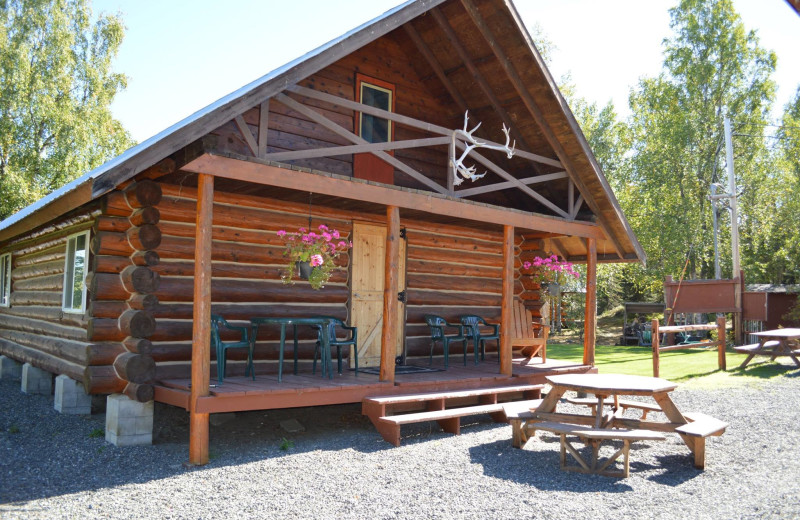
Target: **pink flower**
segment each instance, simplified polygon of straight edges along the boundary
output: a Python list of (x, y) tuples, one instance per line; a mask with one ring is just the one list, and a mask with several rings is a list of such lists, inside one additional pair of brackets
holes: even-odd
[(321, 231), (326, 231), (330, 228), (324, 224), (322, 224), (317, 228)]
[(307, 229), (302, 227), (297, 230), (301, 233), (306, 233), (307, 231)]
[(336, 247), (345, 248), (347, 247), (347, 243), (344, 241), (339, 241)]
[(315, 254), (310, 257), (310, 264), (313, 268), (314, 267), (322, 265), (323, 261), (323, 257), (319, 254)]
[(340, 234), (338, 230), (333, 230), (332, 235), (332, 236), (334, 239), (338, 239), (340, 238)]
[(278, 236), (280, 237), (284, 237), (286, 235), (286, 231), (284, 230), (279, 230), (277, 233)]
[(326, 231), (327, 232), (323, 232), (322, 237), (327, 241), (325, 242), (330, 242), (332, 239), (333, 238), (331, 234)]
[(531, 262), (527, 261), (526, 261), (522, 263), (523, 269), (530, 269), (532, 266)]

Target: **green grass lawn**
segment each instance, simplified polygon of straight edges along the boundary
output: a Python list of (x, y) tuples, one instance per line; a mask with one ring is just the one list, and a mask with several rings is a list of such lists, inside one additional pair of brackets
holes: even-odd
[[(788, 358), (779, 358), (778, 362), (774, 362), (765, 357), (756, 358), (743, 370), (737, 369), (746, 356), (730, 351), (726, 355), (728, 372), (718, 371), (717, 350), (688, 349), (662, 352), (660, 356), (660, 377), (673, 381), (685, 383), (691, 382), (692, 386), (714, 387), (735, 386), (742, 384), (757, 384), (761, 380), (777, 377), (800, 377), (800, 369)], [(596, 365), (600, 373), (613, 373), (648, 376), (653, 376), (652, 359), (652, 351), (650, 347), (597, 345), (595, 353)], [(583, 357), (583, 346), (572, 344), (547, 344), (547, 357), (580, 362)]]

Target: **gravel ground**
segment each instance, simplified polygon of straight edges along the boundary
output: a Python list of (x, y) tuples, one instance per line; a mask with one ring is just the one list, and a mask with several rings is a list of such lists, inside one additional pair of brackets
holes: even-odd
[[(17, 381), (0, 380), (0, 519), (100, 518), (163, 519), (269, 518), (364, 519), (613, 518), (800, 518), (800, 468), (797, 399), (800, 388), (800, 372), (792, 369), (782, 377), (712, 391), (686, 384), (672, 394), (682, 411), (702, 411), (731, 423), (725, 435), (707, 440), (706, 471), (694, 470), (690, 452), (674, 434), (663, 442), (638, 442), (631, 451), (631, 475), (627, 480), (559, 471), (557, 437), (542, 433), (521, 451), (510, 447), (511, 428), (483, 418), (465, 420), (460, 437), (442, 433), (433, 423), (403, 427), (402, 445), (395, 449), (383, 441), (356, 405), (232, 414), (214, 418), (211, 429), (211, 462), (203, 468), (184, 468), (188, 455), (188, 414), (176, 408), (156, 404), (153, 446), (118, 448), (103, 441), (104, 413), (73, 417), (55, 412), (52, 397), (22, 395)], [(303, 433), (287, 433), (278, 423), (295, 417), (307, 428)]]

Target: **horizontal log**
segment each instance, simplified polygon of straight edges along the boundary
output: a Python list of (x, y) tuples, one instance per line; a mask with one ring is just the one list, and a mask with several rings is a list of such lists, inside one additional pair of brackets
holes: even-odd
[(119, 315), (119, 330), (126, 336), (142, 338), (147, 338), (152, 335), (156, 328), (156, 321), (148, 311), (130, 309)]
[(40, 305), (32, 305), (28, 306), (18, 305), (6, 309), (5, 313), (10, 316), (20, 317), (41, 320), (58, 323), (62, 325), (71, 325), (77, 327), (85, 327), (86, 323), (86, 318), (84, 314), (63, 312), (60, 303), (58, 306)]
[(92, 255), (92, 271), (95, 273), (108, 273), (119, 274), (124, 269), (132, 264), (131, 259), (125, 256), (103, 255)]
[[(158, 367), (165, 363), (172, 363), (191, 360), (191, 342), (169, 343), (160, 342), (154, 345), (152, 356)], [(254, 361), (274, 361), (279, 359), (279, 341), (275, 340), (265, 341), (259, 340), (254, 351)], [(313, 360), (315, 345), (314, 337), (308, 337), (304, 334), (303, 338), (298, 345), (298, 359), (306, 361)], [(231, 349), (226, 354), (228, 361), (243, 361), (247, 359), (247, 349)], [(293, 343), (290, 331), (285, 347), (284, 356), (288, 367), (289, 360), (293, 358)], [(216, 363), (216, 355), (212, 348), (210, 359), (212, 363)], [(347, 352), (343, 352), (343, 356), (347, 358)], [(231, 373), (230, 367), (227, 373)]]
[(20, 235), (5, 244), (18, 252), (25, 251), (28, 246), (38, 244), (58, 236), (62, 237), (74, 233), (76, 229), (86, 229), (86, 226), (90, 226), (95, 219), (101, 212), (96, 204), (90, 204), (85, 206), (83, 211), (68, 218), (55, 221), (50, 224), (40, 227), (33, 231)]
[(129, 266), (123, 270), (120, 276), (123, 285), (128, 292), (132, 294), (134, 293), (149, 294), (158, 290), (160, 283), (160, 276), (149, 267), (137, 266)]
[(130, 224), (137, 227), (145, 225), (157, 225), (160, 220), (160, 211), (155, 207), (150, 206), (136, 209), (128, 219)]
[(408, 259), (443, 262), (492, 267), (502, 267), (502, 256), (498, 255), (482, 253), (475, 253), (460, 251), (456, 254), (445, 249), (429, 248), (422, 248), (409, 245), (408, 250)]
[(76, 381), (84, 381), (83, 377), (84, 367), (78, 364), (67, 361), (58, 357), (17, 343), (0, 337), (0, 354), (7, 356), (21, 363), (28, 363), (33, 366), (54, 374), (61, 374), (66, 375)]
[[(212, 303), (212, 313), (221, 315), (229, 320), (247, 321), (252, 317), (309, 317), (315, 315), (321, 315), (332, 316), (347, 321), (348, 313), (345, 301), (329, 305), (323, 304), (311, 305), (290, 305), (265, 303), (237, 304), (230, 304)], [(161, 303), (152, 313), (157, 320), (168, 319), (193, 319), (193, 304), (165, 304)]]
[(18, 344), (79, 365), (88, 366), (89, 360), (88, 343), (46, 336), (23, 331), (7, 330), (0, 329), (0, 337)]
[(112, 318), (117, 319), (123, 313), (130, 309), (126, 301), (118, 301), (94, 300), (89, 303), (88, 315), (94, 318)]
[(458, 323), (461, 315), (470, 314), (478, 315), (491, 322), (499, 323), (501, 316), (501, 309), (499, 305), (495, 307), (474, 306), (470, 307), (466, 306), (445, 307), (433, 306), (425, 306), (407, 305), (406, 310), (406, 316), (407, 324), (425, 324), (424, 315), (429, 314), (440, 316), (452, 323)]
[(93, 301), (103, 300), (118, 301), (124, 301), (128, 299), (131, 294), (125, 287), (119, 274), (107, 273), (92, 273), (87, 280), (88, 289), (91, 295)]
[(148, 339), (143, 338), (127, 337), (122, 343), (127, 351), (138, 354), (145, 355), (150, 355), (153, 350), (153, 343)]
[[(285, 262), (279, 265), (269, 266), (223, 262), (212, 262), (212, 278), (236, 278), (260, 280), (280, 280), (282, 274), (286, 267)], [(169, 276), (194, 276), (194, 262), (188, 261), (171, 261), (150, 268), (162, 277)], [(348, 273), (346, 269), (338, 269), (331, 272), (330, 283), (346, 283), (348, 279)], [(342, 258), (347, 259), (344, 255)]]
[(482, 292), (494, 294), (501, 294), (502, 290), (502, 279), (497, 279), (432, 275), (413, 273), (408, 273), (406, 285), (410, 289), (441, 290), (456, 290), (468, 292)]
[[(149, 339), (155, 344), (154, 348), (157, 352), (159, 342), (173, 342), (190, 341), (192, 337), (192, 320), (175, 320), (159, 319), (158, 326), (153, 334)], [(278, 341), (280, 336), (280, 325), (267, 325), (259, 327), (258, 342), (271, 342)], [(317, 336), (316, 328), (307, 325), (298, 327), (298, 338), (304, 340), (316, 340)], [(221, 330), (220, 334), (223, 341), (234, 341), (241, 339), (241, 334), (234, 330)], [(247, 321), (233, 321), (233, 325), (249, 325)], [(287, 327), (287, 337), (292, 338), (292, 327)]]
[(443, 262), (409, 259), (407, 262), (407, 273), (432, 274), (437, 275), (456, 276), (500, 279), (502, 275), (502, 269), (499, 267), (490, 267)]
[(155, 251), (150, 250), (146, 251), (135, 251), (131, 257), (131, 260), (134, 265), (141, 266), (154, 266), (160, 264), (160, 255)]
[(12, 280), (13, 282), (51, 275), (63, 275), (65, 265), (63, 260), (55, 260), (55, 261), (33, 264), (26, 266), (13, 268), (11, 272)]
[(139, 384), (151, 382), (155, 376), (155, 362), (150, 356), (146, 356), (129, 352), (124, 352), (118, 356), (113, 365), (119, 377), (126, 381)]
[(88, 323), (87, 332), (89, 339), (93, 342), (121, 342), (128, 336), (120, 330), (118, 320), (113, 318), (91, 318)]
[(497, 255), (502, 257), (502, 247), (503, 245), (501, 241), (488, 241), (474, 238), (460, 237), (427, 233), (419, 231), (407, 231), (408, 247), (415, 247), (442, 248), (451, 251), (462, 251), (477, 252)]
[(131, 245), (125, 233), (109, 232), (98, 232), (91, 240), (90, 250), (95, 255), (108, 255), (129, 257), (134, 253), (134, 249)]
[(157, 206), (162, 198), (162, 192), (160, 184), (148, 179), (145, 179), (134, 183), (127, 187), (124, 191), (128, 205), (132, 208), (140, 208), (150, 206)]
[(432, 291), (413, 289), (407, 290), (408, 305), (425, 306), (448, 306), (452, 305), (471, 306), (485, 306), (489, 307), (500, 306), (502, 297), (498, 294), (486, 293), (471, 293), (459, 291), (450, 292), (440, 291)]
[(157, 296), (153, 294), (143, 294), (137, 293), (132, 295), (127, 302), (127, 304), (131, 309), (140, 310), (145, 310), (151, 312), (157, 308), (159, 303)]
[[(281, 247), (285, 246), (285, 240), (278, 236), (275, 231), (256, 230), (236, 228), (225, 226), (214, 226), (212, 229), (212, 240), (235, 242), (259, 245), (269, 245)], [(192, 223), (165, 222), (158, 224), (163, 234), (177, 237), (190, 238), (194, 238), (196, 234), (196, 226)], [(275, 213), (274, 218), (279, 219), (280, 215)]]
[(18, 306), (36, 305), (55, 306), (60, 306), (63, 301), (63, 295), (61, 290), (48, 292), (42, 291), (14, 291), (11, 295), (11, 299), (10, 299), (12, 308)]
[(15, 255), (14, 264), (15, 268), (52, 261), (57, 261), (65, 262), (66, 248), (65, 244), (60, 244), (43, 251), (28, 255)]
[(103, 231), (106, 232), (125, 232), (132, 227), (128, 218), (121, 216), (101, 216), (97, 218), (93, 227), (95, 233)]
[(132, 214), (133, 210), (128, 204), (124, 193), (120, 191), (112, 191), (105, 195), (102, 201), (102, 211), (104, 215), (128, 217)]
[(54, 247), (63, 247), (66, 243), (66, 237), (92, 228), (93, 224), (93, 219), (91, 219), (53, 233), (44, 235), (36, 239), (22, 243), (15, 250), (16, 255), (24, 256), (41, 252)]
[(63, 274), (56, 274), (52, 275), (42, 276), (18, 281), (14, 283), (14, 290), (27, 291), (52, 291), (61, 290), (63, 287)]
[[(298, 282), (293, 285), (287, 285), (280, 282), (251, 280), (221, 279), (212, 279), (211, 286), (211, 298), (213, 302), (222, 303), (235, 302), (250, 303), (254, 302), (271, 303), (316, 303), (330, 304), (346, 302), (349, 296), (349, 290), (347, 286), (330, 284), (321, 290), (315, 290), (305, 281)], [(194, 280), (190, 278), (180, 278), (166, 277), (161, 280), (160, 289), (155, 293), (161, 302), (186, 302), (193, 301)]]
[(169, 158), (165, 158), (141, 172), (137, 177), (139, 178), (156, 179), (175, 171), (177, 166), (175, 160)]
[(86, 367), (83, 371), (83, 380), (86, 391), (90, 394), (107, 394), (120, 393), (125, 389), (127, 382), (119, 377), (113, 366), (108, 365), (106, 366), (94, 366)]
[(518, 280), (526, 291), (537, 291), (541, 290), (541, 285), (535, 281), (533, 277), (525, 275), (521, 275)]
[(150, 384), (144, 384), (128, 383), (122, 393), (134, 401), (145, 403), (154, 399), (154, 386)]
[(150, 224), (143, 224), (145, 225), (130, 228), (127, 232), (127, 236), (129, 241), (134, 250), (139, 251), (152, 250), (158, 248), (162, 239), (161, 231), (158, 226)]
[(78, 327), (65, 325), (44, 320), (19, 316), (12, 316), (8, 314), (0, 314), (0, 329), (16, 330), (79, 341), (86, 341), (88, 338), (86, 329)]

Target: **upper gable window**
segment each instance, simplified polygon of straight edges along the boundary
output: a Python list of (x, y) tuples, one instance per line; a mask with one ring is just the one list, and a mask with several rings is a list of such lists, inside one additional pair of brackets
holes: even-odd
[(11, 253), (0, 255), (0, 307), (6, 307), (10, 306), (11, 282)]
[[(369, 106), (392, 112), (394, 107), (395, 85), (373, 78), (357, 74), (357, 93), (359, 102)], [(392, 140), (392, 122), (386, 119), (361, 112), (358, 118), (358, 135), (370, 143), (377, 143), (388, 142)]]
[(63, 307), (64, 312), (81, 313), (85, 312), (86, 304), (86, 282), (89, 239), (89, 232), (87, 231), (68, 237), (65, 265), (63, 300)]

